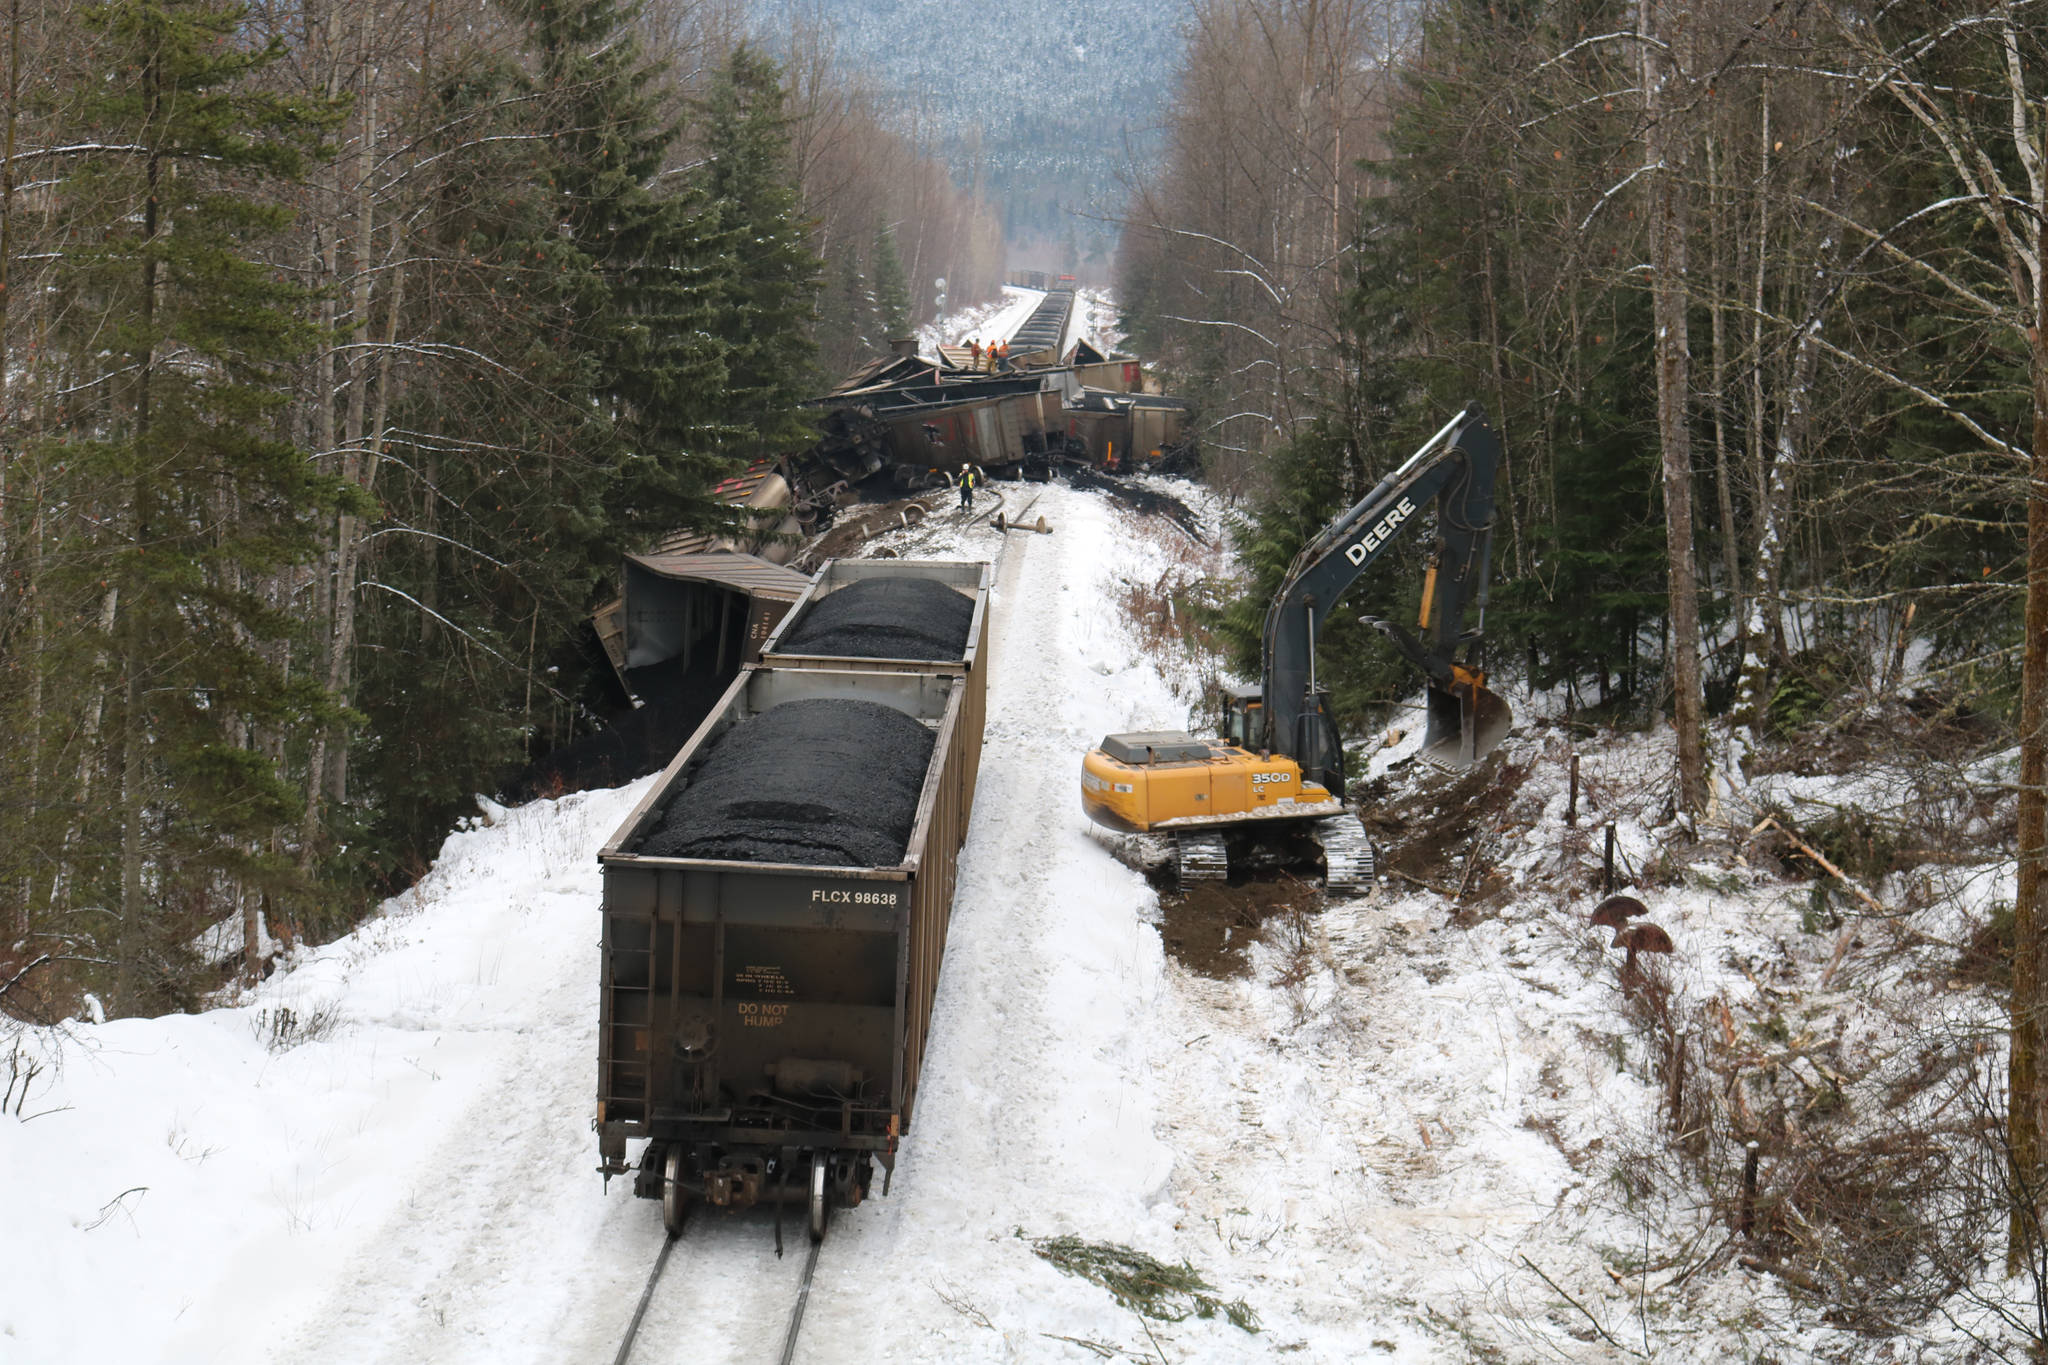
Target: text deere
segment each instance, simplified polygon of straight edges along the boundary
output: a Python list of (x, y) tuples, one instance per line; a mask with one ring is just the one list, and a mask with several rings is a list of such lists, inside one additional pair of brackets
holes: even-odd
[(1362, 564), (1368, 554), (1385, 541), (1392, 532), (1416, 510), (1411, 501), (1404, 496), (1393, 510), (1384, 516), (1362, 539), (1345, 550), (1346, 557), (1354, 565)]

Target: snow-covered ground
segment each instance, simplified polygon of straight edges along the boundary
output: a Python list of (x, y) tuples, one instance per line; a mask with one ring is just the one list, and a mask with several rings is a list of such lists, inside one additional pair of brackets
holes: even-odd
[[(1054, 533), (1002, 535), (949, 509), (885, 543), (900, 555), (997, 561), (985, 751), (916, 1116), (889, 1193), (839, 1217), (822, 1258), (797, 1358), (808, 1361), (1238, 1361), (1682, 1360), (1856, 1358), (1857, 1339), (1827, 1330), (1775, 1280), (1725, 1269), (1681, 1305), (1650, 1252), (1698, 1212), (1661, 1206), (1617, 1178), (1616, 1154), (1659, 1133), (1659, 1089), (1626, 1022), (1611, 955), (1582, 928), (1584, 832), (1565, 828), (1561, 733), (1525, 726), (1508, 755), (1531, 775), (1491, 822), (1492, 846), (1522, 892), (1453, 926), (1440, 891), (1399, 881), (1267, 932), (1240, 978), (1198, 976), (1166, 953), (1158, 897), (1080, 814), (1077, 761), (1106, 732), (1185, 725), (1196, 664), (1142, 643), (1118, 602), (1209, 555), (1171, 526), (1066, 486), (994, 485), (1008, 512), (1045, 516)], [(17, 1118), (0, 1117), (0, 1361), (556, 1361), (608, 1359), (662, 1237), (658, 1209), (593, 1174), (599, 846), (645, 788), (639, 785), (487, 813), (449, 839), (430, 875), (350, 938), (306, 953), (240, 1003), (208, 1013), (22, 1033), (18, 1061), (42, 1065)], [(677, 1250), (637, 1360), (755, 1361), (773, 1348), (787, 1280), (761, 1215), (700, 1219)], [(1704, 871), (1645, 898), (1676, 941), (1679, 985), (1743, 1008), (1763, 990), (1743, 964), (1763, 954), (1810, 978), (1860, 971), (1857, 952), (1798, 938), (1798, 888)], [(1069, 1232), (1189, 1263), (1262, 1320), (1255, 1336), (1219, 1318), (1150, 1323), (1035, 1255), (1029, 1239)], [(1616, 818), (1631, 867), (1655, 855), (1642, 809), (1659, 804), (1668, 735), (1584, 744), (1583, 826)], [(1163, 485), (1213, 522), (1218, 509), (1184, 485)], [(1414, 748), (1412, 735), (1376, 758), (1375, 771)]]

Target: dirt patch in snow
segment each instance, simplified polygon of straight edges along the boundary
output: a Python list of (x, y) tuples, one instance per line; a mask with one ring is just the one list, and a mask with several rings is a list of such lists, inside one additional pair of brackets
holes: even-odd
[(1532, 765), (1511, 763), (1504, 753), (1497, 753), (1456, 779), (1419, 769), (1405, 792), (1395, 790), (1395, 779), (1382, 777), (1354, 791), (1364, 811), (1363, 823), (1374, 844), (1379, 875), (1455, 897), (1467, 909), (1484, 905), (1490, 897), (1507, 888), (1508, 880), (1490, 865), (1498, 857), (1514, 800), (1529, 775)]
[(1316, 886), (1299, 878), (1282, 873), (1255, 878), (1236, 885), (1216, 882), (1195, 884), (1185, 891), (1162, 892), (1160, 899), (1162, 917), (1161, 936), (1169, 956), (1192, 971), (1214, 979), (1242, 978), (1249, 973), (1248, 947), (1262, 935), (1269, 920), (1321, 910), (1324, 896)]

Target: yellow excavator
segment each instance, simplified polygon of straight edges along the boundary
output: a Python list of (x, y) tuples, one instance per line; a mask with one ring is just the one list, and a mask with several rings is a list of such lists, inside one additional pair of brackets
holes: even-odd
[[(1226, 878), (1232, 859), (1274, 832), (1307, 832), (1321, 846), (1329, 890), (1360, 893), (1372, 886), (1373, 852), (1356, 813), (1344, 806), (1343, 746), (1315, 671), (1315, 642), (1322, 623), (1342, 595), (1434, 500), (1437, 526), (1416, 632), (1376, 618), (1365, 618), (1426, 675), (1427, 720), (1421, 757), (1444, 770), (1467, 769), (1498, 747), (1513, 722), (1508, 705), (1485, 686), (1483, 621), (1489, 578), (1498, 441), (1477, 403), (1461, 413), (1299, 552), (1271, 603), (1264, 623), (1261, 685), (1225, 693), (1223, 733), (1214, 739), (1166, 731), (1110, 735), (1083, 759), (1082, 801), (1090, 820), (1117, 831), (1170, 836), (1181, 883)], [(1467, 607), (1476, 608), (1476, 623), (1464, 629)]]

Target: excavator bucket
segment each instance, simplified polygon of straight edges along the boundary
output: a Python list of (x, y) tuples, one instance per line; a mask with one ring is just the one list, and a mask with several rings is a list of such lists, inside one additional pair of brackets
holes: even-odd
[(1508, 704), (1480, 682), (1460, 682), (1447, 689), (1431, 684), (1427, 690), (1427, 719), (1424, 744), (1420, 756), (1430, 764), (1446, 771), (1465, 771), (1485, 758), (1504, 740), (1514, 721)]

